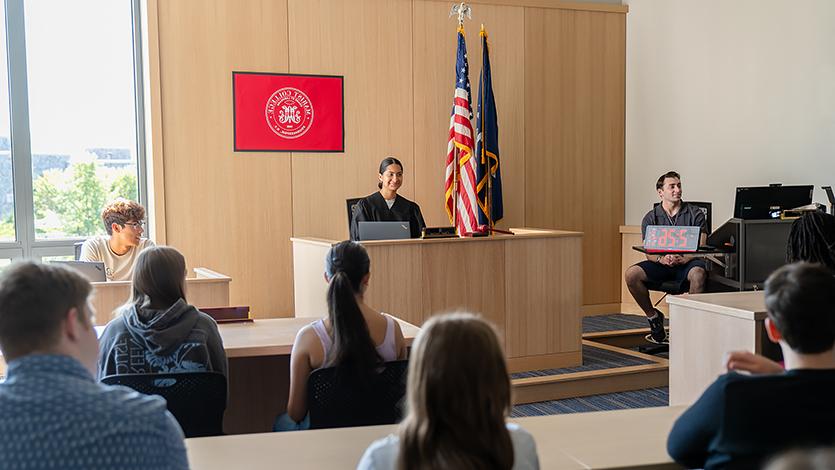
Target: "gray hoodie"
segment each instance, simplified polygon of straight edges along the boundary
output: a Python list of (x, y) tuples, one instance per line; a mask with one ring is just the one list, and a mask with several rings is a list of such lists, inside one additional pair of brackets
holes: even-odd
[(109, 322), (99, 340), (98, 374), (100, 379), (109, 375), (120, 374), (217, 371), (227, 375), (227, 360), (216, 322), (211, 317), (180, 299), (167, 309), (161, 310), (133, 306), (123, 309), (120, 316)]

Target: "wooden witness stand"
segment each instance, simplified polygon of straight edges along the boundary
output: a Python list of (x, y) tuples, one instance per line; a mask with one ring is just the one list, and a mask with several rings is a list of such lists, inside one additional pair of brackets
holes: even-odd
[[(465, 310), (480, 313), (499, 328), (511, 372), (576, 366), (581, 364), (582, 238), (581, 232), (525, 228), (511, 230), (516, 234), (473, 238), (417, 239), (362, 242), (371, 258), (371, 282), (365, 301), (375, 308), (420, 327), (433, 314), (458, 310)], [(297, 317), (321, 317), (327, 313), (326, 297), (327, 285), (323, 278), (323, 263), (328, 249), (338, 241), (313, 238), (291, 238), (293, 244), (295, 311)]]
[[(229, 306), (229, 289), (230, 277), (202, 267), (195, 267), (194, 271), (195, 277), (186, 279), (186, 294), (189, 303), (199, 308), (204, 307), (224, 307)], [(111, 282), (93, 282), (93, 293), (91, 297), (91, 303), (96, 311), (95, 318), (95, 325), (106, 325), (114, 316), (114, 311), (129, 300), (131, 295), (131, 281), (113, 281)]]

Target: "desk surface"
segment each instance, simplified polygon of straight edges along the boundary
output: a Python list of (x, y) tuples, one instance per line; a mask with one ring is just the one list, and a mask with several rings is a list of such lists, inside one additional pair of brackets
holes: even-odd
[(765, 318), (766, 314), (763, 291), (747, 291), (743, 292), (711, 293), (674, 296), (668, 296), (667, 301), (671, 306), (676, 305), (745, 319), (758, 320)]
[[(511, 420), (518, 423), (533, 435), (537, 445), (541, 469), (574, 469), (591, 468), (602, 469), (647, 467), (658, 468), (678, 468), (666, 453), (666, 438), (676, 418), (684, 411), (684, 407), (650, 408), (522, 418)], [(285, 468), (354, 468), (370, 443), (392, 432), (396, 426), (371, 426), (365, 427), (279, 433), (269, 433), (186, 439), (186, 444), (191, 468), (195, 470), (208, 470), (233, 468), (262, 469), (273, 469), (278, 461)]]
[[(289, 355), (297, 333), (304, 326), (320, 318), (321, 317), (294, 317), (292, 318), (258, 319), (252, 322), (232, 323), (218, 325), (220, 333), (223, 340), (225, 350), (228, 358), (282, 355)], [(395, 318), (400, 324), (408, 346), (419, 332), (419, 328), (405, 321)]]

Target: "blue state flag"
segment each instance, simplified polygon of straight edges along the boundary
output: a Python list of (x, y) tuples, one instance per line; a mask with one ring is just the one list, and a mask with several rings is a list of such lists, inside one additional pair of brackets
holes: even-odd
[(486, 225), (491, 227), (503, 217), (502, 186), (499, 154), (497, 113), (492, 85), (487, 37), (486, 31), (482, 28), (481, 32), (483, 61), (479, 82), (479, 88), (477, 110), (476, 170), (478, 210), (478, 225)]

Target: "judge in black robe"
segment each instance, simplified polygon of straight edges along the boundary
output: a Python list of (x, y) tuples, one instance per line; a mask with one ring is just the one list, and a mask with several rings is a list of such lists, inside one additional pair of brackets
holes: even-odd
[[(380, 190), (360, 200), (353, 209), (350, 227), (350, 240), (359, 240), (359, 221), (408, 221), (410, 225), (411, 238), (419, 238), (425, 223), (419, 205), (397, 194), (397, 191), (402, 183), (402, 165), (396, 158), (388, 157), (382, 161), (380, 166), (379, 183)], [(390, 208), (387, 202), (393, 199), (394, 201)]]

